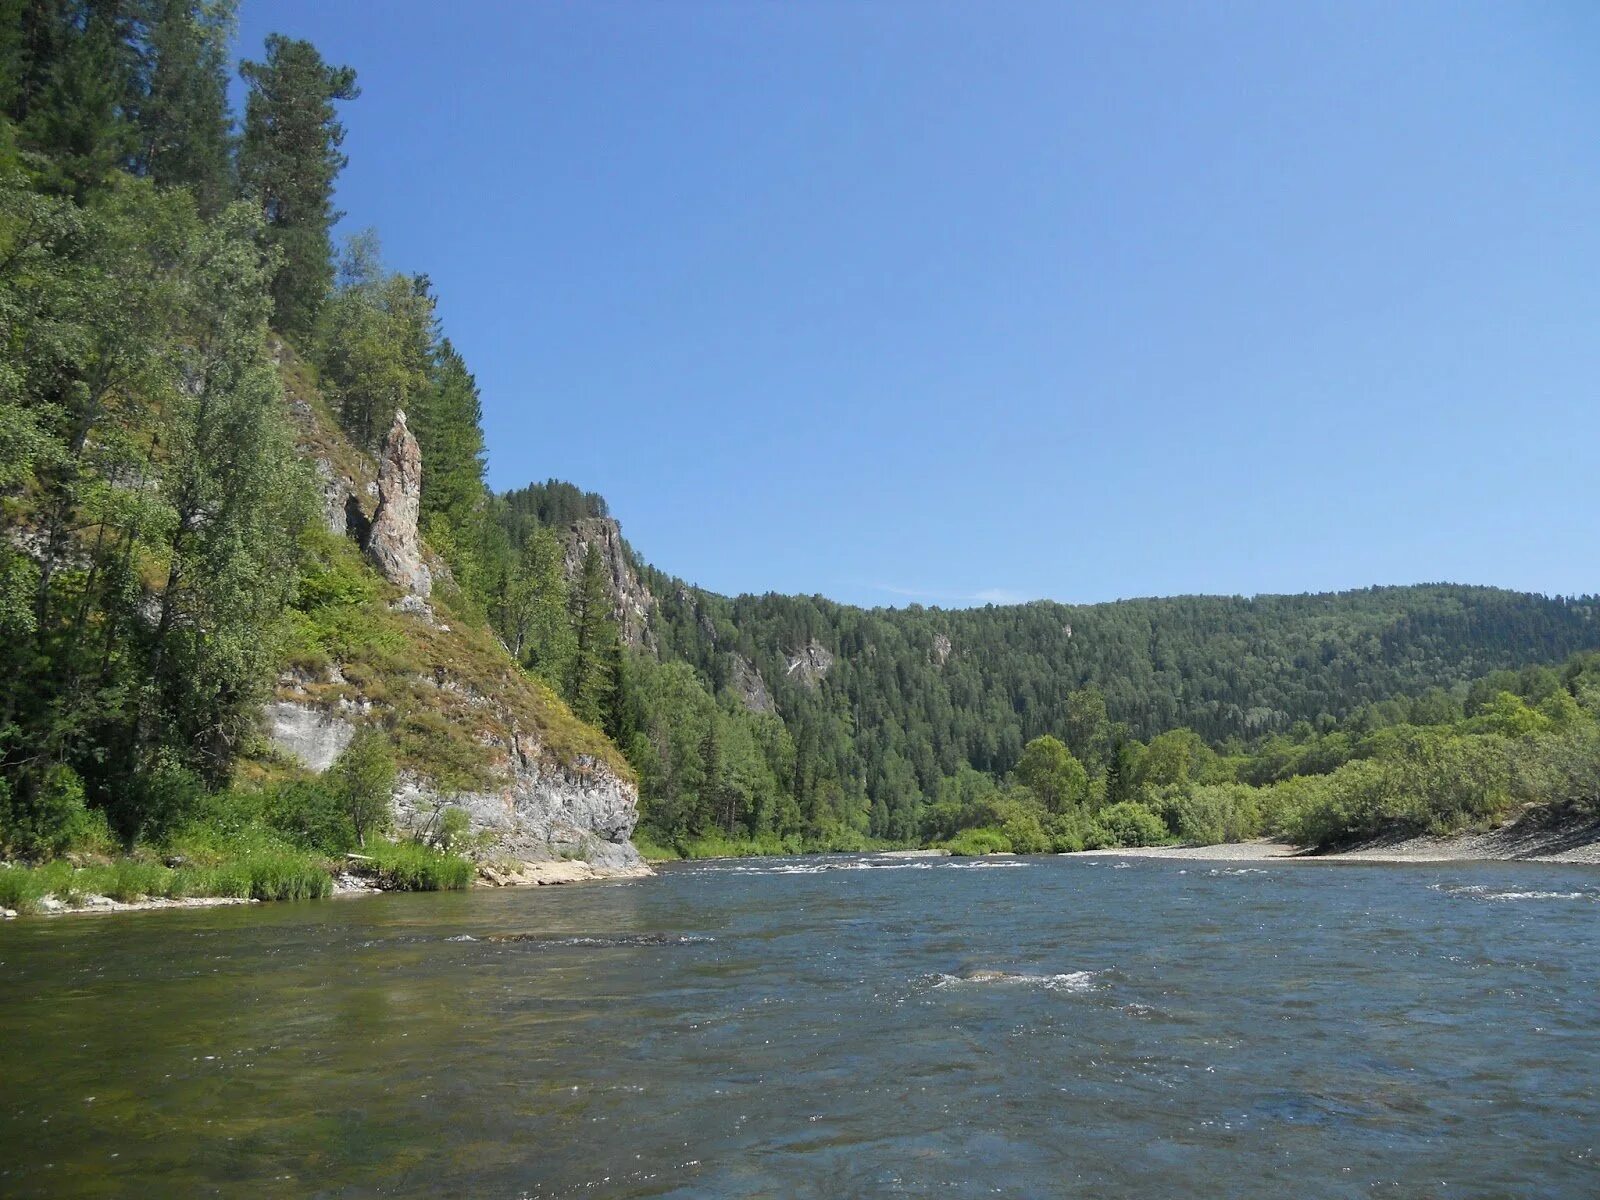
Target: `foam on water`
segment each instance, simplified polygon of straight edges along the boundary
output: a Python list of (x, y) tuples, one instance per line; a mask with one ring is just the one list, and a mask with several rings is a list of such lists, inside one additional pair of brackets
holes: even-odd
[(980, 971), (964, 975), (940, 974), (932, 985), (936, 989), (985, 985), (1009, 987), (1036, 987), (1051, 991), (1073, 993), (1087, 992), (1094, 989), (1098, 971), (1080, 971), (1051, 974), (1030, 974), (999, 971)]
[(1429, 889), (1448, 895), (1491, 901), (1563, 900), (1568, 901), (1600, 901), (1600, 891), (1564, 891), (1497, 889), (1482, 885), (1458, 885), (1432, 884)]
[(602, 935), (553, 935), (538, 933), (504, 933), (487, 935), (481, 940), (498, 943), (531, 943), (549, 946), (576, 947), (603, 947), (689, 945), (715, 942), (715, 938), (702, 935), (677, 935), (653, 933)]
[(1009, 859), (1000, 861), (903, 861), (859, 860), (840, 862), (802, 863), (781, 863), (766, 865), (715, 865), (697, 866), (697, 872), (760, 875), (814, 875), (829, 872), (852, 871), (941, 870), (964, 870), (1026, 867), (1027, 862)]

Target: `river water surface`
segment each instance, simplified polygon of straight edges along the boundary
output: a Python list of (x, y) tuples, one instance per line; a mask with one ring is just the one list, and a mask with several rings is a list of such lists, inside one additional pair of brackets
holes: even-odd
[(600, 1196), (1591, 1197), (1600, 1195), (1600, 871), (1503, 863), (1408, 866), (1075, 858), (947, 860), (840, 858), (709, 863), (668, 869), (654, 879), (584, 887), (494, 890), (17, 922), (0, 927), (0, 1196)]

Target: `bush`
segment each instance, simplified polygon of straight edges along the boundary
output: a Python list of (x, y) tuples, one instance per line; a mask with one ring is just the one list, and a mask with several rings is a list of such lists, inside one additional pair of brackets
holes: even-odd
[(1322, 779), (1298, 781), (1292, 807), (1281, 817), (1284, 830), (1293, 840), (1307, 845), (1327, 846), (1391, 832), (1449, 833), (1496, 819), (1509, 810), (1514, 798), (1514, 745), (1498, 735), (1461, 736), (1420, 731), (1387, 751), (1384, 758), (1353, 761)]
[(1001, 829), (990, 827), (980, 827), (963, 830), (943, 844), (955, 856), (976, 856), (993, 853), (1012, 853), (1012, 844)]
[(116, 821), (131, 845), (137, 837), (160, 842), (192, 819), (203, 809), (208, 793), (204, 784), (197, 774), (180, 763), (164, 750), (155, 763), (129, 780), (118, 803), (113, 805)]
[(53, 857), (82, 842), (110, 840), (103, 815), (89, 813), (85, 806), (83, 782), (70, 767), (56, 763), (31, 789), (25, 776), (19, 781), (23, 786), (14, 789), (10, 781), (0, 780), (0, 848), (11, 854), (33, 858)]
[(1170, 841), (1170, 835), (1165, 824), (1157, 814), (1141, 803), (1125, 801), (1110, 806), (1097, 815), (1085, 840), (1087, 848), (1096, 849), (1161, 845)]
[(346, 806), (341, 797), (320, 780), (286, 782), (263, 795), (261, 808), (265, 821), (297, 846), (330, 854), (345, 853), (358, 842)]
[(357, 730), (351, 741), (325, 775), (325, 786), (337, 800), (355, 836), (357, 845), (364, 847), (368, 833), (380, 833), (387, 827), (397, 768), (392, 748), (386, 736), (372, 726), (363, 726)]
[(1081, 851), (1085, 848), (1087, 825), (1081, 814), (1073, 812), (1050, 817), (1044, 823), (1050, 851), (1056, 853), (1069, 853)]
[(678, 860), (683, 856), (675, 847), (658, 842), (650, 831), (640, 828), (633, 833), (632, 842), (643, 858), (650, 862)]
[(1160, 814), (1168, 828), (1181, 840), (1189, 844), (1204, 845), (1241, 841), (1257, 836), (1262, 828), (1261, 810), (1256, 789), (1240, 784), (1210, 784), (1170, 790), (1159, 802)]

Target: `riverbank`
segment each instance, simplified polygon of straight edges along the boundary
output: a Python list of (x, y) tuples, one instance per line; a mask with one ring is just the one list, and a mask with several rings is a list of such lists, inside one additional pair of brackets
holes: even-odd
[[(327, 886), (309, 886), (281, 894), (251, 894), (248, 879), (234, 880), (235, 894), (199, 895), (137, 894), (124, 880), (118, 896), (104, 894), (73, 880), (115, 878), (119, 865), (76, 869), (58, 863), (43, 869), (0, 864), (0, 884), (7, 884), (0, 907), (0, 921), (24, 915), (54, 916), (202, 908), (261, 903), (273, 900), (363, 896), (397, 891), (456, 890), (470, 887), (548, 886), (645, 878), (655, 873), (647, 864), (608, 866), (575, 859), (474, 865), (467, 861), (434, 854), (443, 864), (427, 861), (424, 870), (397, 871), (391, 863), (381, 870), (368, 855), (349, 855), (342, 867), (329, 867)], [(172, 888), (176, 873), (152, 864), (123, 860), (121, 871), (160, 872), (166, 877), (156, 884)], [(24, 873), (38, 883), (32, 888)]]
[(1562, 821), (1537, 813), (1493, 830), (1444, 835), (1389, 835), (1334, 850), (1321, 851), (1271, 839), (1205, 846), (1165, 846), (1082, 851), (1083, 855), (1193, 859), (1211, 861), (1311, 860), (1315, 861), (1411, 863), (1463, 861), (1521, 861), (1589, 865), (1600, 865), (1600, 820)]

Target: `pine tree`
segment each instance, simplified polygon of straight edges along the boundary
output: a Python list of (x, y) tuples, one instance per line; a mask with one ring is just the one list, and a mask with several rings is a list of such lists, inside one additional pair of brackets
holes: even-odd
[(136, 8), (133, 0), (17, 0), (0, 11), (0, 23), (6, 27), (1, 55), (6, 68), (2, 82), (8, 115), (17, 126), (19, 145), (44, 157), (38, 177), (45, 187), (83, 199), (132, 157), (137, 138), (128, 114), (136, 109), (144, 90), (143, 59), (137, 40)]
[(332, 282), (330, 229), (340, 215), (331, 208), (334, 182), (347, 161), (339, 149), (346, 132), (335, 115), (334, 102), (351, 100), (359, 96), (354, 69), (327, 65), (312, 43), (270, 34), (263, 62), (244, 61), (239, 70), (250, 88), (239, 160), (241, 183), (246, 195), (261, 205), (267, 221), (269, 241), (284, 255), (271, 289), (275, 305), (274, 325), (292, 336), (309, 335)]
[(564, 691), (569, 685), (576, 651), (574, 630), (569, 611), (562, 545), (553, 531), (541, 528), (525, 541), (507, 595), (505, 629), (514, 657), (553, 688)]
[(229, 46), (235, 26), (235, 0), (154, 0), (148, 35), (149, 85), (138, 112), (140, 168), (160, 185), (189, 187), (202, 214), (215, 215), (233, 197), (234, 185), (231, 155), (231, 119), (228, 108)]
[(570, 598), (572, 626), (575, 644), (567, 691), (568, 703), (580, 718), (592, 724), (600, 724), (610, 690), (609, 658), (612, 652), (610, 643), (617, 638), (616, 628), (610, 617), (611, 605), (603, 561), (597, 546), (591, 544), (587, 549), (579, 578)]

